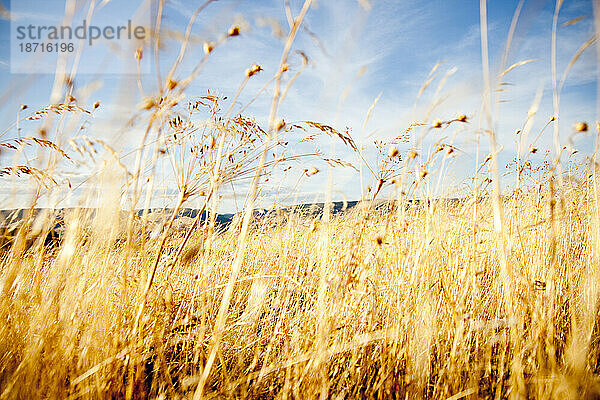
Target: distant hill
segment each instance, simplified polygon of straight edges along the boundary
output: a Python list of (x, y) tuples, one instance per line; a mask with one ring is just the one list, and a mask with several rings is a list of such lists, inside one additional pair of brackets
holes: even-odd
[[(301, 204), (273, 209), (254, 209), (254, 215), (258, 218), (266, 218), (297, 212), (307, 215), (314, 216), (322, 215), (326, 203), (320, 203), (313, 203)], [(35, 216), (45, 212), (48, 216), (53, 215), (56, 220), (55, 228), (62, 227), (64, 220), (64, 215), (70, 211), (79, 210), (85, 210), (89, 211), (90, 215), (95, 215), (96, 209), (90, 208), (62, 208), (57, 210), (48, 208), (36, 208), (32, 210)], [(6, 209), (0, 211), (0, 224), (4, 225), (11, 222), (18, 222), (25, 216), (29, 209)], [(346, 202), (339, 201), (331, 203), (331, 212), (335, 214), (352, 209), (361, 202), (358, 201), (350, 201)], [(166, 208), (154, 208), (147, 210), (151, 221), (165, 220), (173, 210)], [(242, 213), (225, 213), (216, 215), (216, 224), (225, 228)], [(196, 218), (198, 214), (199, 210), (190, 208), (183, 208), (178, 212), (178, 217)], [(388, 201), (383, 200), (376, 202), (375, 207), (378, 208), (392, 205), (395, 201)], [(209, 213), (204, 211), (200, 222), (204, 222), (209, 217)], [(140, 209), (134, 213), (139, 217), (143, 216), (144, 210)], [(463, 199), (446, 199), (447, 201), (459, 203)], [(420, 200), (410, 200), (409, 204), (418, 204)], [(124, 210), (122, 213), (124, 218), (128, 216), (129, 212)]]

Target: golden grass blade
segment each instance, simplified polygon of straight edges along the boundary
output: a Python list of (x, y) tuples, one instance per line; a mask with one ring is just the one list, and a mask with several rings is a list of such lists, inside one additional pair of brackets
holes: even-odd
[(539, 59), (526, 59), (528, 60), (523, 60), (519, 62), (513, 64), (501, 73), (497, 78), (501, 78), (516, 68), (528, 64), (532, 62), (539, 61)]
[(563, 27), (570, 26), (575, 24), (579, 22), (588, 17), (587, 15), (584, 15), (577, 17), (570, 20), (562, 24)]
[(578, 49), (575, 54), (570, 61), (567, 67), (564, 72), (559, 86), (558, 93), (560, 94), (564, 85), (569, 72), (573, 66), (577, 61), (586, 49), (593, 45), (598, 39), (598, 35), (596, 33)]

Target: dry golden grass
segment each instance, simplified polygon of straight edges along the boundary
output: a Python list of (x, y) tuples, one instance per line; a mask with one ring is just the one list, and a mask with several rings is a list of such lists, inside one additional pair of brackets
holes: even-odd
[[(458, 112), (455, 119), (433, 119), (448, 74), (442, 79), (423, 120), (411, 123), (397, 138), (375, 141), (375, 160), (345, 131), (314, 121), (285, 121), (277, 113), (291, 86), (309, 63), (307, 55), (292, 46), (312, 2), (308, 0), (294, 17), (289, 2), (284, 2), (289, 26), (277, 72), (238, 113), (234, 112), (245, 86), (264, 69), (255, 63), (244, 72), (242, 83), (224, 111), (225, 98), (209, 92), (185, 103), (186, 92), (214, 50), (246, 32), (234, 25), (215, 42), (204, 42), (202, 57), (187, 76), (178, 69), (192, 41), (191, 31), (198, 14), (213, 1), (207, 0), (192, 14), (178, 55), (166, 77), (157, 72), (159, 86), (156, 93), (145, 93), (141, 72), (137, 77), (140, 105), (127, 125), (144, 133), (133, 153), (121, 154), (103, 140), (80, 135), (101, 104), (83, 108), (76, 104), (75, 73), (64, 77), (64, 102), (30, 112), (22, 105), (15, 121), (0, 136), (15, 130), (18, 137), (0, 142), (1, 149), (15, 154), (9, 166), (0, 166), (0, 177), (31, 177), (38, 189), (24, 217), (4, 223), (0, 242), (0, 400), (28, 398), (436, 398), (600, 398), (600, 198), (598, 191), (596, 153), (577, 169), (569, 162), (567, 172), (562, 171), (569, 148), (561, 146), (557, 120), (560, 93), (570, 67), (593, 40), (581, 46), (558, 83), (556, 65), (556, 29), (561, 0), (555, 8), (552, 48), (554, 114), (532, 141), (527, 140), (540, 102), (536, 98), (517, 137), (517, 155), (506, 168), (518, 182), (511, 195), (502, 191), (491, 94), (509, 72), (534, 60), (520, 61), (505, 69), (521, 2), (513, 19), (499, 76), (489, 76), (486, 1), (480, 5), (483, 74), (485, 82), (482, 120), (488, 122), (476, 128), (477, 164), (467, 195), (459, 200), (428, 200), (431, 193), (440, 193), (446, 164), (463, 151), (454, 144), (457, 134), (475, 118)], [(295, 161), (316, 161), (337, 168), (355, 167), (349, 161), (306, 148), (321, 137), (339, 142), (359, 160), (362, 203), (342, 213), (273, 212), (256, 218), (255, 205), (262, 184)], [(56, 221), (50, 213), (33, 213), (36, 202), (48, 189), (65, 183), (56, 179), (61, 160), (79, 166), (101, 161), (115, 168), (90, 183), (103, 196), (95, 210), (71, 209), (64, 216), (65, 233), (60, 244), (48, 240)], [(167, 163), (178, 193), (171, 215), (137, 215), (135, 207), (147, 209), (153, 198), (158, 161)], [(216, 229), (214, 217), (223, 187), (249, 179), (244, 208), (227, 230)], [(555, 159), (536, 167), (529, 156), (538, 152), (538, 140), (551, 123), (555, 133)], [(242, 112), (269, 88), (274, 93), (265, 127)], [(202, 199), (199, 217), (183, 222), (175, 216), (193, 198)], [(41, 137), (57, 130), (52, 138), (20, 137), (20, 124), (38, 123)], [(156, 60), (164, 39), (159, 30), (164, 2), (159, 2), (153, 46)], [(27, 159), (26, 146), (51, 154), (38, 169)], [(479, 158), (479, 133), (489, 135), (491, 154)], [(317, 166), (302, 165), (301, 179), (324, 175)], [(436, 77), (437, 63), (417, 95), (417, 102)], [(302, 58), (300, 67), (289, 79), (291, 54)], [(68, 133), (65, 121), (77, 115), (77, 130)], [(574, 125), (574, 136), (591, 130), (585, 122)], [(393, 189), (396, 202), (376, 202)], [(146, 56), (140, 47), (134, 52), (138, 63)], [(126, 201), (133, 206), (125, 212), (120, 207)], [(364, 129), (379, 96), (367, 113)], [(67, 154), (65, 142), (76, 154)]]
[[(491, 201), (432, 202), (403, 207), (375, 209), (366, 204), (332, 217), (330, 222), (295, 213), (266, 224), (256, 221), (249, 234), (243, 265), (234, 287), (215, 362), (203, 388), (205, 397), (311, 398), (323, 394), (327, 397), (419, 397), (444, 398), (459, 394), (469, 397), (594, 397), (600, 395), (597, 375), (600, 331), (597, 300), (600, 280), (596, 186), (590, 185), (568, 188), (552, 197), (548, 188), (507, 198), (503, 204), (506, 229), (503, 239), (494, 232)], [(82, 224), (71, 223), (59, 251), (35, 247), (20, 252), (19, 241), (3, 255), (0, 339), (0, 384), (2, 398), (191, 397), (196, 390), (211, 344), (214, 324), (235, 256), (240, 231), (234, 229), (213, 235), (201, 228), (195, 231), (177, 265), (169, 263), (183, 239), (176, 236), (168, 238), (137, 334), (134, 327), (140, 294), (161, 239), (117, 242), (118, 230), (105, 228), (100, 216), (87, 221), (94, 229), (84, 236)], [(507, 270), (502, 272), (498, 254), (506, 252)], [(80, 214), (73, 221), (85, 221)]]

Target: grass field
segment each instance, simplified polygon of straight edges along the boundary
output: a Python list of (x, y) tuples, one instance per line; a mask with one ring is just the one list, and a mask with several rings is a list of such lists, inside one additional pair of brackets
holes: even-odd
[[(0, 342), (2, 395), (9, 398), (123, 397), (189, 397), (201, 390), (205, 397), (251, 397), (304, 398), (322, 395), (329, 397), (448, 397), (459, 394), (469, 397), (595, 397), (600, 393), (597, 379), (599, 342), (598, 293), (600, 282), (598, 263), (598, 200), (594, 184), (573, 187), (551, 196), (547, 188), (503, 200), (505, 230), (502, 236), (493, 230), (493, 213), (490, 199), (444, 202), (376, 210), (366, 205), (333, 216), (327, 222), (315, 217), (292, 214), (280, 223), (255, 224), (247, 236), (245, 260), (234, 281), (229, 266), (234, 263), (240, 233), (235, 229), (213, 235), (197, 229), (176, 266), (170, 263), (183, 238), (169, 237), (139, 323), (136, 319), (149, 266), (154, 262), (161, 240), (134, 240), (130, 243), (112, 244), (117, 231), (105, 230), (105, 219), (92, 220), (93, 234), (84, 238), (79, 231), (68, 232), (59, 252), (41, 247), (22, 255), (17, 244), (4, 257)], [(228, 312), (220, 324), (217, 317), (225, 295), (228, 299)], [(209, 373), (202, 369), (213, 350), (216, 355)]]
[[(36, 192), (17, 220), (2, 220), (0, 257), (0, 399), (153, 398), (159, 399), (264, 398), (289, 399), (420, 398), (443, 399), (480, 398), (600, 398), (600, 186), (597, 157), (600, 129), (576, 120), (572, 134), (592, 134), (597, 146), (577, 161), (570, 145), (561, 145), (556, 112), (538, 132), (531, 127), (541, 101), (536, 97), (516, 138), (516, 157), (506, 168), (500, 166), (490, 93), (501, 86), (504, 75), (535, 60), (501, 66), (499, 77), (490, 77), (487, 55), (486, 1), (481, 1), (481, 35), (484, 90), (480, 116), (464, 115), (460, 109), (452, 119), (435, 119), (438, 96), (450, 74), (441, 80), (426, 117), (405, 127), (398, 137), (376, 141), (369, 153), (350, 131), (313, 121), (285, 121), (278, 112), (292, 85), (308, 64), (307, 55), (292, 50), (312, 1), (306, 0), (296, 13), (283, 1), (289, 25), (282, 40), (281, 61), (268, 85), (271, 97), (268, 116), (248, 116), (243, 110), (266, 90), (249, 97), (243, 91), (263, 67), (249, 65), (236, 92), (225, 95), (189, 93), (188, 88), (216, 49), (246, 32), (234, 25), (216, 43), (203, 43), (198, 66), (188, 77), (177, 73), (190, 40), (190, 33), (178, 36), (182, 50), (169, 72), (157, 73), (160, 88), (144, 97), (129, 120), (139, 133), (140, 144), (126, 156), (102, 139), (80, 135), (102, 104), (77, 105), (73, 81), (65, 79), (64, 100), (35, 110), (22, 106), (6, 132), (17, 131), (18, 137), (0, 140), (3, 153), (0, 176), (16, 186), (28, 177)], [(355, 168), (360, 175), (361, 201), (349, 209), (331, 211), (329, 199), (316, 213), (305, 207), (256, 211), (266, 182), (299, 165), (299, 184), (314, 176), (334, 176), (338, 168)], [(65, 184), (56, 177), (67, 161), (80, 168), (85, 161), (95, 165), (83, 196), (92, 207), (60, 210), (59, 225), (53, 211), (34, 213), (40, 198)], [(475, 168), (459, 197), (435, 195), (461, 152), (454, 140), (461, 128), (477, 132)], [(215, 220), (224, 189), (245, 183), (243, 208), (227, 226)], [(171, 186), (176, 188), (171, 207), (160, 214), (145, 212), (163, 181), (159, 167), (165, 163), (172, 169)], [(552, 55), (554, 111), (558, 112), (559, 95), (569, 70), (595, 39), (581, 46), (564, 72), (556, 72), (556, 54)], [(541, 163), (531, 160), (541, 135), (554, 129), (554, 148)], [(40, 123), (39, 136), (20, 137), (20, 125)], [(334, 142), (341, 155), (325, 155), (317, 146)], [(436, 77), (437, 63), (418, 93), (418, 100)], [(160, 35), (153, 54), (136, 51), (135, 58), (159, 56)], [(200, 203), (196, 214), (181, 219), (179, 212)], [(556, 3), (552, 41), (555, 46), (560, 0)], [(42, 153), (30, 164), (25, 150)], [(71, 133), (71, 117), (83, 127)], [(209, 1), (191, 16), (190, 27)], [(365, 127), (380, 97), (366, 113)], [(303, 61), (290, 66), (292, 54)], [(511, 27), (505, 57), (515, 30)], [(158, 22), (164, 3), (159, 1)]]

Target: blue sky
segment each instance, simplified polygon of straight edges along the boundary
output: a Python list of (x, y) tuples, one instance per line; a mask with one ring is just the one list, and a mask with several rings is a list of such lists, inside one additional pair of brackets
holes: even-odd
[[(311, 64), (293, 86), (279, 114), (287, 120), (314, 120), (340, 127), (349, 126), (358, 141), (386, 140), (396, 136), (412, 122), (422, 121), (444, 76), (448, 78), (438, 97), (445, 99), (431, 113), (430, 119), (451, 119), (462, 113), (472, 117), (472, 122), (458, 131), (449, 128), (444, 134), (455, 137), (454, 143), (462, 152), (449, 161), (450, 167), (444, 174), (445, 187), (434, 194), (452, 193), (465, 177), (473, 174), (476, 157), (476, 142), (482, 95), (482, 75), (479, 1), (371, 1), (370, 11), (356, 0), (318, 0), (308, 13), (305, 24), (315, 37), (302, 30), (292, 49), (305, 51)], [(240, 98), (240, 104), (246, 104), (276, 71), (284, 44), (271, 29), (274, 24), (289, 30), (282, 0), (247, 1), (220, 0), (210, 5), (200, 14), (192, 32), (199, 42), (192, 45), (175, 78), (185, 77), (202, 55), (202, 40), (215, 41), (234, 24), (242, 26), (242, 35), (230, 40), (212, 54), (207, 64), (187, 93), (190, 100), (209, 89), (231, 98), (243, 80), (245, 69), (256, 62), (265, 70), (251, 80)], [(508, 59), (508, 65), (527, 59), (537, 60), (513, 70), (504, 77), (506, 91), (497, 93), (496, 133), (503, 150), (499, 158), (505, 165), (515, 154), (514, 132), (521, 127), (538, 91), (542, 95), (531, 136), (535, 135), (553, 113), (550, 59), (552, 18), (555, 4), (551, 1), (528, 0), (523, 7)], [(140, 129), (122, 130), (125, 120), (141, 101), (134, 74), (105, 74), (101, 70), (94, 74), (77, 75), (75, 96), (80, 104), (88, 107), (98, 99), (102, 105), (89, 126), (87, 135), (102, 138), (124, 152), (140, 141)], [(11, 124), (21, 103), (35, 109), (48, 105), (54, 80), (51, 74), (10, 74), (10, 21), (0, 19), (0, 119), (6, 127)], [(561, 95), (560, 130), (563, 142), (573, 133), (572, 126), (577, 121), (594, 122), (597, 118), (597, 73), (596, 48), (592, 45), (572, 68)], [(558, 71), (560, 76), (579, 47), (594, 34), (593, 1), (566, 0), (560, 12), (557, 48)], [(489, 52), (491, 75), (497, 76), (511, 20), (519, 1), (488, 1)], [(168, 0), (165, 7), (163, 29), (182, 33), (198, 2), (182, 0)], [(358, 175), (350, 169), (335, 169), (332, 197), (355, 199), (361, 196)], [(296, 199), (308, 201), (322, 198), (329, 185), (324, 172), (305, 182)], [(160, 60), (163, 75), (175, 58), (178, 47), (175, 40), (165, 38)], [(246, 110), (260, 121), (267, 119), (271, 89)], [(574, 136), (573, 141), (581, 157), (592, 154), (594, 139), (592, 134)], [(438, 62), (442, 62), (435, 78), (415, 108), (415, 100), (430, 71)], [(549, 128), (536, 145), (541, 150), (532, 158), (541, 162), (544, 150), (553, 148)], [(122, 0), (111, 0), (116, 19), (122, 18), (134, 2)], [(146, 92), (156, 89), (156, 79), (153, 73), (142, 76)], [(361, 128), (369, 106), (381, 94), (364, 133)], [(336, 146), (336, 155), (356, 160), (352, 154)], [(300, 65), (300, 58), (295, 54), (290, 61), (292, 72)], [(482, 136), (480, 143), (481, 158), (487, 151), (487, 138)], [(297, 0), (291, 0), (293, 12), (297, 14), (302, 4)], [(566, 22), (578, 17), (585, 17), (576, 24), (564, 26)], [(234, 207), (231, 199), (223, 202), (224, 211)], [(284, 188), (293, 186), (293, 179), (282, 184)], [(323, 143), (321, 148), (329, 150), (331, 144)], [(4, 139), (17, 133), (10, 131)]]

